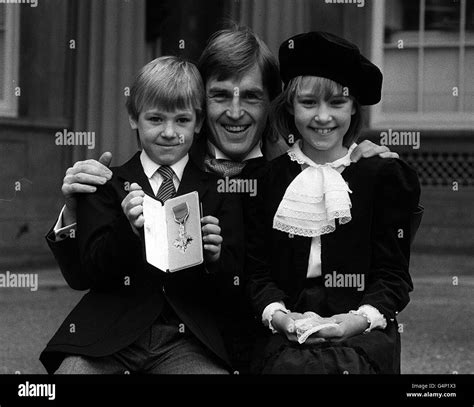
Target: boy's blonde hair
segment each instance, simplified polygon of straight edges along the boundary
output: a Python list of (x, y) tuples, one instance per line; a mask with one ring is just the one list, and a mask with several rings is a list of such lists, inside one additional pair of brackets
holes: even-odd
[[(289, 112), (293, 105), (294, 98), (304, 89), (311, 89), (312, 94), (318, 99), (328, 100), (335, 95), (342, 95), (344, 91), (343, 86), (329, 79), (320, 77), (306, 76), (299, 76), (290, 80), (287, 87), (272, 103), (269, 116), (271, 125), (271, 132), (270, 141), (276, 141), (281, 136), (287, 141), (290, 134), (294, 135), (296, 139), (301, 138), (300, 134), (296, 128), (294, 116)], [(357, 140), (361, 126), (361, 106), (355, 98), (352, 98), (356, 111), (352, 117), (349, 128), (343, 139), (343, 145), (348, 148)]]
[(139, 114), (145, 109), (159, 106), (168, 112), (192, 108), (194, 109), (198, 120), (202, 119), (204, 115), (204, 101), (205, 93), (202, 79), (196, 66), (190, 62), (186, 61), (174, 56), (165, 56), (154, 59), (144, 66), (137, 75), (130, 90), (130, 95), (127, 99), (126, 106), (129, 114), (133, 120), (138, 121)]

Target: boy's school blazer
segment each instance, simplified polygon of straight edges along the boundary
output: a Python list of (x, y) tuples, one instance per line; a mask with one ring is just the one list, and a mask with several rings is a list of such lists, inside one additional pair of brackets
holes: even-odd
[[(125, 188), (125, 183), (137, 182), (149, 195), (153, 192), (140, 162), (138, 151), (129, 161), (120, 167), (112, 168), (113, 178), (93, 194), (80, 195), (78, 203), (78, 226), (75, 240), (69, 238), (61, 242), (48, 242), (59, 263), (65, 279), (75, 289), (90, 289), (68, 316), (42, 353), (40, 359), (50, 373), (55, 371), (67, 354), (91, 356), (106, 356), (118, 351), (134, 342), (159, 316), (166, 299), (188, 329), (207, 347), (228, 366), (229, 359), (214, 317), (216, 305), (213, 301), (214, 273), (241, 274), (243, 265), (243, 222), (240, 196), (233, 194), (219, 193), (217, 189), (217, 177), (199, 170), (193, 162), (189, 160), (178, 188), (177, 195), (198, 191), (203, 210), (203, 216), (210, 215), (218, 217), (223, 239), (220, 262), (207, 268), (204, 264), (174, 273), (164, 273), (145, 262), (142, 238), (135, 235), (121, 208), (121, 202), (128, 193)], [(68, 252), (77, 254), (79, 248), (81, 263), (68, 260)]]

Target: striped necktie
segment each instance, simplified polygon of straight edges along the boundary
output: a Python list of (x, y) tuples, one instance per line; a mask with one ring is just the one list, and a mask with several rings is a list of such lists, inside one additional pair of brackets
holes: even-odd
[(168, 166), (164, 165), (159, 167), (157, 171), (164, 179), (157, 193), (156, 198), (163, 203), (168, 199), (175, 195), (176, 191), (173, 180), (174, 171)]

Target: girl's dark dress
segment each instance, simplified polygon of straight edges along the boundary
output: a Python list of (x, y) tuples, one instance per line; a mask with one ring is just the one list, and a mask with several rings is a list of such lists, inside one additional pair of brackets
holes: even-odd
[[(257, 345), (253, 365), (253, 373), (400, 373), (400, 338), (396, 316), (409, 303), (409, 293), (413, 288), (408, 269), (410, 252), (410, 219), (419, 202), (420, 189), (416, 172), (401, 160), (376, 157), (360, 160), (346, 168), (341, 174), (352, 191), (350, 195), (352, 220), (344, 225), (338, 224), (335, 231), (321, 236), (321, 277), (306, 279), (311, 237), (292, 236), (272, 228), (273, 218), (289, 184), (301, 171), (301, 167), (286, 154), (269, 163), (258, 179), (256, 196), (247, 198), (245, 209), (247, 255), (246, 262), (247, 289), (256, 315), (259, 320), (265, 307), (272, 302), (283, 301), (288, 309), (295, 312), (313, 311), (324, 317), (355, 310), (361, 305), (372, 305), (382, 313), (387, 321), (385, 330), (376, 329), (339, 342), (328, 341), (318, 345), (304, 345), (289, 342), (283, 335), (273, 334), (265, 327)], [(324, 276), (335, 272), (339, 274), (364, 274), (365, 289), (359, 292), (357, 288), (325, 287)]]

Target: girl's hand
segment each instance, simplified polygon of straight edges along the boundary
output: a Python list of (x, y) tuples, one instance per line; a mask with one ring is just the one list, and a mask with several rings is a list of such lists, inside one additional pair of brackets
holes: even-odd
[(297, 312), (291, 312), (287, 314), (289, 317), (295, 321), (296, 320), (303, 319), (307, 318), (307, 315)]
[(277, 330), (280, 334), (285, 335), (288, 340), (292, 342), (297, 342), (296, 331), (295, 327), (294, 320), (290, 315), (294, 314), (296, 313), (288, 314), (281, 311), (277, 310), (273, 315), (271, 323), (274, 329)]
[(349, 337), (363, 333), (369, 326), (366, 318), (362, 316), (349, 313), (341, 314), (334, 315), (330, 318), (334, 319), (338, 325), (337, 327), (329, 327), (321, 329), (318, 333), (314, 335), (316, 337), (328, 339), (328, 340), (339, 341), (349, 338)]
[(223, 239), (220, 234), (221, 234), (221, 229), (219, 226), (219, 220), (212, 216), (206, 216), (201, 219), (203, 240), (204, 253), (204, 257), (206, 262), (211, 263), (216, 262), (220, 258), (221, 250), (221, 246)]
[(130, 224), (134, 233), (139, 236), (138, 230), (144, 226), (143, 207), (143, 199), (145, 194), (140, 186), (136, 183), (132, 183), (130, 186), (129, 192), (122, 202), (121, 205), (122, 209)]
[[(296, 332), (295, 324), (295, 320), (304, 319), (308, 317), (307, 313), (301, 314), (302, 313), (293, 312), (286, 314), (280, 311), (276, 311), (272, 318), (272, 326), (281, 334), (285, 335), (288, 340), (292, 342), (298, 342)], [(309, 337), (305, 342), (306, 345), (311, 345), (325, 341), (325, 338), (315, 337)]]

